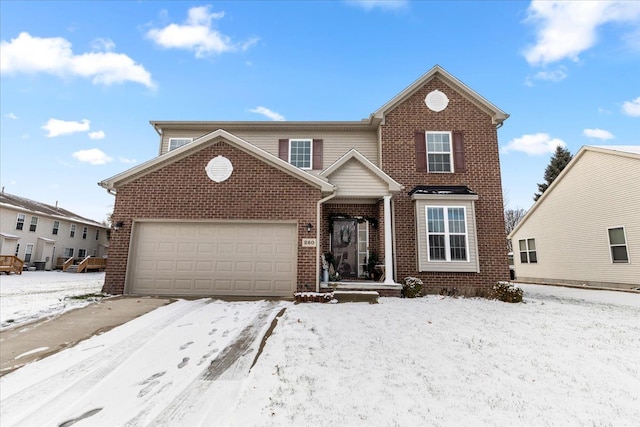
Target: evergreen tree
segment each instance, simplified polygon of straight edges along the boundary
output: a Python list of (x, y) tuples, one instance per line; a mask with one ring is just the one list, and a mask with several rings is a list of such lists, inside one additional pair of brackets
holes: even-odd
[(543, 183), (538, 183), (538, 193), (534, 193), (534, 201), (537, 201), (548, 188), (570, 161), (573, 157), (569, 151), (562, 146), (558, 145), (554, 154), (551, 158), (550, 163), (546, 168), (544, 176), (545, 182)]

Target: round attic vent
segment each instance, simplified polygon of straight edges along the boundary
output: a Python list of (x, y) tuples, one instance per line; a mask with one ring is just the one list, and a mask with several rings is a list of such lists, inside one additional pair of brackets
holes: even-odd
[(427, 107), (431, 110), (435, 112), (439, 112), (444, 110), (447, 106), (449, 102), (448, 97), (443, 93), (438, 90), (434, 90), (427, 95), (425, 99), (425, 103)]
[(233, 167), (229, 159), (222, 156), (218, 156), (210, 160), (205, 169), (207, 174), (209, 178), (215, 182), (222, 182), (228, 179), (231, 175), (233, 171)]

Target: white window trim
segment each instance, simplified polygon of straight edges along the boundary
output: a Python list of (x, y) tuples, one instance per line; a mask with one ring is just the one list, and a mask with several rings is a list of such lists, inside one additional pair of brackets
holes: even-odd
[[(454, 173), (454, 167), (453, 144), (453, 137), (452, 132), (448, 131), (425, 131), (425, 143), (426, 157), (427, 171), (430, 173), (438, 173), (447, 174)], [(428, 136), (430, 134), (445, 134), (449, 136), (449, 147), (450, 171), (431, 171), (429, 168), (429, 159)], [(435, 152), (432, 154), (444, 154), (444, 152)]]
[[(30, 232), (37, 232), (38, 218), (37, 216), (33, 216), (32, 215), (30, 224), (29, 229)], [(33, 226), (33, 230), (31, 229)]]
[(25, 262), (32, 262), (32, 258), (34, 245), (32, 244), (27, 244), (25, 249), (25, 253), (24, 258)]
[(69, 237), (71, 238), (75, 238), (76, 226), (75, 224), (71, 224), (70, 226), (70, 230)]
[[(53, 221), (52, 234), (53, 235), (58, 235), (60, 227), (60, 221)], [(57, 223), (57, 227), (56, 225)]]
[[(631, 264), (631, 255), (630, 257), (628, 242), (626, 234), (626, 230), (624, 226), (616, 226), (612, 227), (607, 227), (607, 238), (609, 249), (610, 260), (612, 264)], [(612, 244), (610, 239), (609, 230), (613, 229), (622, 229), (625, 243), (624, 245), (620, 244)], [(613, 258), (613, 253), (612, 249), (614, 246), (617, 247), (624, 246), (626, 249), (627, 257), (627, 261), (615, 261)]]
[[(172, 151), (181, 147), (193, 141), (193, 138), (169, 138), (168, 147), (168, 151)], [(177, 141), (184, 141), (184, 143), (174, 147), (172, 147), (172, 143), (176, 142)]]
[(87, 239), (88, 231), (88, 227), (84, 226), (83, 228), (82, 235), (82, 239), (86, 240)]
[(289, 138), (288, 155), (288, 162), (293, 165), (291, 159), (292, 155), (292, 141), (303, 142), (309, 142), (310, 146), (310, 150), (309, 167), (302, 167), (294, 165), (295, 166), (303, 170), (313, 170), (313, 139), (309, 138)]
[[(462, 263), (470, 262), (469, 243), (469, 228), (467, 216), (467, 210), (465, 206), (456, 206), (452, 205), (434, 206), (429, 205), (425, 207), (425, 214), (427, 253), (427, 258), (428, 262), (439, 262)], [(429, 224), (428, 226), (429, 218), (428, 212), (429, 208), (442, 209), (445, 215), (444, 219), (445, 231), (444, 229), (445, 243), (445, 260), (438, 259), (432, 260), (430, 255), (429, 236)], [(449, 228), (448, 209), (452, 209), (450, 208), (456, 209), (460, 208), (463, 209), (465, 226), (465, 259), (451, 260), (450, 245), (449, 237), (452, 235), (462, 235), (462, 233), (450, 233)], [(441, 233), (432, 233), (435, 234), (443, 234)]]
[[(538, 264), (538, 258), (537, 251), (538, 253), (537, 244), (535, 244), (536, 248), (532, 250), (532, 249), (529, 248), (529, 240), (533, 240), (535, 242), (536, 239), (532, 237), (526, 237), (528, 238), (518, 239), (518, 252), (519, 256), (518, 258), (520, 263), (523, 264)], [(536, 255), (536, 261), (532, 262), (530, 258), (530, 253), (535, 251)], [(526, 262), (522, 262), (522, 260), (521, 256), (522, 252), (525, 252), (527, 256), (527, 260)], [(524, 241), (525, 243), (525, 250), (520, 249), (520, 241)]]
[[(26, 220), (26, 214), (18, 213), (17, 215), (16, 226), (16, 230), (24, 231), (24, 227)], [(18, 228), (18, 224), (22, 224), (22, 228)]]

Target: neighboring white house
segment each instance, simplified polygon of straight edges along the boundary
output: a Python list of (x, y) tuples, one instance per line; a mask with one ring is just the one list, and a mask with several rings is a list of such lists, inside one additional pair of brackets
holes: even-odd
[(89, 256), (103, 257), (107, 255), (108, 243), (106, 227), (98, 222), (88, 219), (56, 206), (52, 206), (6, 193), (3, 190), (0, 194), (0, 255), (14, 255), (24, 260), (27, 266), (36, 266), (49, 270), (55, 267), (55, 262), (58, 257), (69, 258), (73, 257), (82, 258)]
[(600, 147), (584, 146), (543, 194), (509, 235), (513, 245), (516, 279), (522, 282), (545, 283), (560, 283), (627, 288), (640, 287), (640, 146), (618, 146)]

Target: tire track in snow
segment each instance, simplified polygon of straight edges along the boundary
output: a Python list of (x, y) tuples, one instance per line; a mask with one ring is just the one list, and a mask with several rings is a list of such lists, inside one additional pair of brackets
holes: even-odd
[[(251, 367), (255, 362), (255, 357), (264, 335), (270, 323), (274, 322), (275, 318), (284, 312), (285, 306), (281, 301), (265, 301), (263, 305), (247, 325), (229, 345), (221, 351), (218, 355), (198, 377), (184, 388), (152, 421), (143, 419), (152, 412), (152, 407), (147, 407), (141, 410), (136, 417), (127, 422), (126, 426), (149, 425), (159, 426), (188, 425), (219, 425), (225, 417), (229, 415), (233, 408), (242, 389), (243, 380), (248, 376)], [(204, 414), (206, 419), (192, 419), (198, 414)], [(215, 418), (209, 420), (211, 413), (215, 413)], [(202, 411), (201, 407), (208, 407), (208, 411)]]
[[(211, 302), (213, 300), (203, 300), (181, 303), (180, 301), (158, 309), (170, 313), (164, 313), (162, 317), (138, 330), (116, 344), (111, 345), (77, 364), (54, 374), (41, 382), (31, 385), (7, 398), (0, 401), (0, 410), (3, 420), (3, 426), (18, 425), (45, 425), (57, 416), (70, 409), (68, 402), (78, 400), (103, 380), (108, 374), (112, 372), (128, 358), (133, 356), (137, 353), (163, 329), (194, 310)], [(31, 414), (21, 419), (14, 419), (25, 413)], [(199, 304), (194, 308), (194, 302)], [(163, 312), (156, 312), (157, 316)], [(12, 417), (13, 412), (18, 415)], [(136, 351), (130, 352), (133, 347)]]

